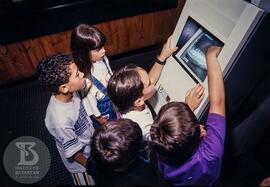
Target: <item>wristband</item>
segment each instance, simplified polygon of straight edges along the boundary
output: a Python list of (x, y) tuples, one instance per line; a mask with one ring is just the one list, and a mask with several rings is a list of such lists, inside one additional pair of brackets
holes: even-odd
[(166, 63), (166, 60), (163, 61), (159, 60), (159, 54), (156, 58), (156, 63), (163, 65), (167, 64)]

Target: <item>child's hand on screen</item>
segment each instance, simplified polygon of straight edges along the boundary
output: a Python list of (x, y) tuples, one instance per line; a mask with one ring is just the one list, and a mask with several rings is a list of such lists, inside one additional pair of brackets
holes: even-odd
[(202, 85), (198, 84), (196, 86), (188, 90), (185, 97), (185, 103), (189, 106), (192, 111), (194, 111), (199, 106), (202, 101), (204, 97), (204, 92), (205, 88)]
[(209, 46), (207, 50), (206, 54), (208, 57), (211, 56), (217, 57), (219, 54), (222, 48), (217, 46)]

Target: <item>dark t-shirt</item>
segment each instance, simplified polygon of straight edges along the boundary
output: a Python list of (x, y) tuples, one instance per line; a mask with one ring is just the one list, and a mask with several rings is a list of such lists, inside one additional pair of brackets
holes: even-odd
[(150, 166), (150, 164), (139, 158), (137, 158), (128, 168), (123, 171), (100, 171), (97, 169), (93, 169), (92, 167), (91, 160), (87, 169), (88, 173), (93, 177), (97, 186), (123, 187), (128, 186), (163, 186), (160, 181), (159, 181), (155, 172)]

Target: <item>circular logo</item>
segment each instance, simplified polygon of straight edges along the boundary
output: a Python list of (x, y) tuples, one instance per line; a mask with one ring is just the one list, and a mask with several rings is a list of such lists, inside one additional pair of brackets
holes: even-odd
[(31, 184), (36, 182), (42, 179), (47, 173), (49, 169), (51, 160), (49, 151), (46, 145), (42, 141), (37, 138), (29, 136), (24, 136), (15, 139), (9, 144), (5, 150), (3, 162), (4, 162), (4, 167), (9, 176), (16, 181), (20, 183), (27, 184)]

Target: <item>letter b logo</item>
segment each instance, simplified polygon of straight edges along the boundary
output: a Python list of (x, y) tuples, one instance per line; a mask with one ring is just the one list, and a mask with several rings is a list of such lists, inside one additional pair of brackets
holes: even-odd
[[(39, 158), (39, 157), (37, 153), (33, 148), (36, 144), (35, 142), (16, 142), (16, 147), (20, 149), (20, 160), (18, 164), (16, 165), (34, 165), (38, 162)], [(31, 160), (27, 160), (27, 156), (28, 158), (32, 158)]]
[(35, 183), (43, 178), (47, 173), (50, 167), (51, 158), (50, 157), (50, 153), (47, 147), (40, 139), (30, 136), (22, 136), (15, 139), (9, 143), (5, 150), (3, 162), (6, 173), (15, 181), (24, 184), (31, 184)]

